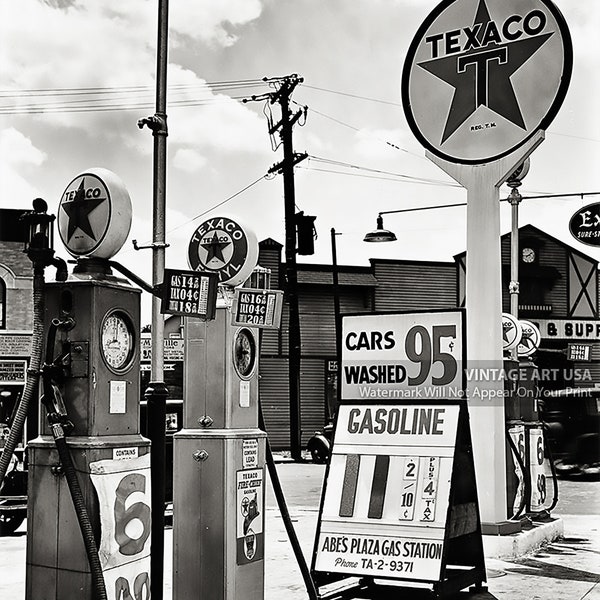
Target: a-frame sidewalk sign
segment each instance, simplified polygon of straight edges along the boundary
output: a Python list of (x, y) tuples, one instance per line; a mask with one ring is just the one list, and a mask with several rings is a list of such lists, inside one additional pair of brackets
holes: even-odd
[(435, 597), (443, 597), (471, 586), (481, 590), (486, 579), (479, 512), (467, 403), (462, 399), (411, 400), (341, 401), (336, 419), (331, 457), (326, 470), (312, 560), (311, 571), (321, 599), (413, 597), (401, 595), (403, 588), (428, 587)]

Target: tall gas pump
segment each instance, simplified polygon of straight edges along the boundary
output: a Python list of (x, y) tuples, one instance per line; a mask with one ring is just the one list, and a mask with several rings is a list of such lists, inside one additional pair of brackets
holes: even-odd
[(245, 282), (257, 264), (258, 245), (254, 234), (231, 219), (220, 217), (203, 222), (192, 236), (189, 247), (189, 264), (192, 269), (218, 273), (220, 282), (215, 319), (209, 322), (186, 317), (184, 332), (186, 362), (184, 368), (184, 428), (174, 436), (174, 599), (207, 598), (214, 600), (256, 600), (264, 598), (264, 527), (265, 433), (258, 428), (258, 361), (259, 347), (258, 330), (250, 325), (235, 325), (232, 321), (233, 287)]
[[(28, 531), (27, 542), (26, 599), (31, 600), (66, 598), (84, 599), (124, 597), (149, 598), (150, 516), (150, 444), (139, 433), (139, 371), (140, 291), (112, 273), (109, 262), (126, 240), (131, 222), (131, 202), (125, 186), (115, 174), (104, 169), (94, 168), (80, 174), (67, 186), (60, 200), (57, 218), (59, 234), (68, 252), (78, 260), (68, 280), (45, 284), (43, 400), (47, 410), (42, 410), (40, 436), (29, 443)], [(78, 525), (82, 511), (87, 514), (101, 571), (95, 574), (86, 559), (87, 546)], [(67, 451), (80, 495), (74, 494), (64, 456), (57, 451), (61, 444)], [(100, 579), (105, 590), (104, 596), (94, 589)]]

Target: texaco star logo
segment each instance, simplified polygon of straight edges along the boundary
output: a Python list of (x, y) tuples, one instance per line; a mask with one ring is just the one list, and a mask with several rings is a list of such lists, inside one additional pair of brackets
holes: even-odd
[(460, 162), (477, 164), (498, 158), (514, 150), (553, 119), (564, 98), (571, 74), (572, 54), (570, 38), (566, 24), (551, 0), (444, 0), (424, 22), (412, 43), (405, 62), (402, 81), (402, 100), (409, 125), (424, 146), (442, 158)]
[(190, 266), (193, 270), (211, 271), (218, 273), (220, 283), (225, 283), (241, 271), (247, 258), (248, 250), (248, 241), (244, 231), (237, 223), (227, 218), (221, 217), (206, 221), (200, 225), (191, 238), (188, 250), (188, 259)]
[[(473, 26), (464, 28), (466, 40), (460, 52), (417, 64), (454, 88), (454, 94), (441, 140), (441, 145), (482, 105), (523, 129), (527, 129), (510, 78), (535, 54), (554, 32), (541, 33), (546, 22), (545, 14), (536, 10), (528, 19), (528, 37), (521, 39), (525, 32), (506, 25), (502, 27), (508, 41), (503, 42), (503, 37), (495, 22), (491, 20), (485, 0), (480, 0)], [(440, 54), (439, 46), (443, 36), (439, 34), (426, 39), (432, 46), (432, 55), (436, 56)]]
[(58, 222), (59, 233), (62, 240), (68, 250), (75, 254), (83, 255), (92, 252), (102, 241), (109, 225), (111, 213), (111, 206), (109, 194), (104, 182), (93, 174), (88, 174), (79, 176), (70, 183), (63, 194), (59, 205)]

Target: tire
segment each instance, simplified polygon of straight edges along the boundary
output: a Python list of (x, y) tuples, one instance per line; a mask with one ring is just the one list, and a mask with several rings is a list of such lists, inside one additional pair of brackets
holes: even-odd
[(14, 534), (15, 532), (23, 522), (25, 518), (21, 511), (6, 511), (2, 510), (0, 502), (0, 536), (5, 536)]
[(315, 435), (309, 440), (307, 448), (311, 454), (313, 462), (317, 464), (324, 464), (328, 462), (330, 451), (330, 444), (322, 435)]

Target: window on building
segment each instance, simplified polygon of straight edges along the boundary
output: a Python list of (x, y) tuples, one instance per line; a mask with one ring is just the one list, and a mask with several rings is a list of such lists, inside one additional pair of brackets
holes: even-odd
[(0, 329), (6, 329), (6, 285), (3, 279), (0, 277)]

